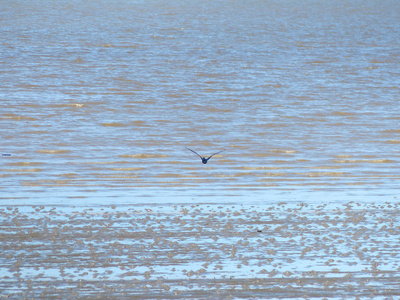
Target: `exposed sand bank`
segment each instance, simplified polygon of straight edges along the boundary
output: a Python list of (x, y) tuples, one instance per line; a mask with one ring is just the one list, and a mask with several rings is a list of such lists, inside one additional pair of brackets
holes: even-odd
[(0, 295), (22, 298), (124, 298), (224, 298), (339, 298), (369, 297), (388, 299), (400, 296), (400, 238), (399, 205), (395, 203), (361, 204), (351, 202), (344, 204), (315, 205), (282, 203), (273, 205), (214, 205), (210, 204), (106, 206), (90, 207), (41, 206), (0, 206), (1, 220)]

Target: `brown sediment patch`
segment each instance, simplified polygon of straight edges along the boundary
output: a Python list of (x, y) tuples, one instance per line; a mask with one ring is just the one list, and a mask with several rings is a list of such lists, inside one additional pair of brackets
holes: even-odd
[(190, 178), (193, 176), (191, 175), (185, 175), (177, 173), (162, 173), (154, 175), (154, 177), (159, 178)]
[[(238, 169), (247, 170), (282, 170), (282, 167), (278, 167), (264, 166), (251, 167), (245, 166), (243, 166)], [(285, 169), (289, 169), (292, 167), (286, 167), (283, 169), (287, 170)]]
[(38, 180), (36, 181), (25, 181), (21, 182), (21, 185), (26, 186), (62, 186), (70, 184), (73, 181), (67, 180)]
[(26, 120), (31, 121), (38, 120), (35, 118), (23, 115), (19, 115), (11, 113), (7, 113), (9, 114), (2, 114), (3, 117), (1, 117), (5, 119), (20, 120)]
[(2, 225), (0, 229), (0, 250), (5, 259), (0, 260), (0, 288), (4, 297), (35, 298), (56, 298), (63, 294), (77, 298), (118, 298), (122, 296), (130, 298), (194, 299), (261, 298), (330, 298), (333, 294), (348, 298), (365, 297), (396, 298), (400, 293), (400, 268), (398, 243), (400, 235), (400, 205), (396, 202), (327, 204), (287, 203), (283, 202), (269, 205), (210, 204), (136, 205), (86, 207), (50, 206), (0, 206)]
[[(173, 165), (177, 164), (181, 165), (185, 163), (181, 161), (180, 161), (164, 160), (162, 161), (157, 161), (157, 164), (161, 164), (166, 165), (173, 164)], [(188, 163), (187, 161), (186, 164)]]
[(126, 164), (129, 162), (125, 161), (92, 161), (84, 161), (82, 162), (70, 162), (73, 164), (84, 164), (95, 165), (99, 165), (116, 164)]
[(118, 155), (123, 158), (128, 158), (145, 159), (158, 158), (162, 158), (167, 157), (167, 155), (163, 155), (157, 154), (158, 155), (150, 154), (134, 154), (130, 155)]
[(281, 172), (267, 172), (262, 175), (266, 176), (273, 177), (278, 177), (287, 176), (287, 173)]
[(118, 122), (113, 122), (109, 123), (102, 123), (101, 125), (105, 127), (127, 127), (127, 124), (122, 123)]
[(313, 169), (339, 169), (342, 167), (340, 166), (333, 166), (330, 165), (326, 166), (320, 166), (312, 167), (308, 167), (306, 168)]
[(136, 175), (124, 174), (117, 174), (113, 175), (99, 175), (96, 177), (100, 178), (117, 179), (123, 179), (136, 178), (140, 177)]
[(346, 173), (342, 172), (308, 172), (306, 173), (295, 173), (293, 174), (307, 177), (341, 177), (346, 176)]
[(39, 162), (17, 162), (15, 163), (7, 163), (7, 165), (14, 166), (31, 166), (38, 165), (42, 165), (45, 163)]
[(275, 149), (271, 151), (274, 153), (279, 154), (294, 154), (298, 152), (295, 150), (291, 150), (279, 149)]
[(355, 115), (354, 113), (346, 111), (334, 111), (332, 114), (332, 115), (337, 116), (352, 117), (356, 116)]
[(35, 172), (40, 172), (43, 170), (40, 168), (28, 168), (26, 169), (1, 169), (2, 172), (11, 172), (18, 173)]
[(345, 164), (350, 163), (348, 164), (361, 163), (370, 163), (374, 164), (387, 163), (392, 163), (396, 162), (396, 161), (388, 159), (369, 159), (371, 160), (365, 159), (340, 159), (342, 160), (337, 159), (332, 161), (336, 163), (341, 163)]
[(117, 168), (111, 168), (111, 170), (118, 171), (135, 171), (142, 170), (145, 168), (141, 167), (121, 167)]
[(66, 173), (57, 175), (59, 177), (75, 178), (79, 176), (77, 173)]
[(70, 150), (63, 149), (55, 150), (46, 149), (42, 150), (37, 150), (36, 152), (40, 153), (51, 154), (62, 154), (70, 152)]
[(390, 129), (388, 130), (384, 130), (380, 132), (384, 133), (400, 133), (400, 129)]
[(268, 152), (251, 154), (253, 155), (250, 156), (260, 157), (258, 158), (269, 157), (274, 157), (278, 156), (283, 157), (289, 156), (297, 153), (296, 152), (295, 150), (286, 150), (276, 149)]

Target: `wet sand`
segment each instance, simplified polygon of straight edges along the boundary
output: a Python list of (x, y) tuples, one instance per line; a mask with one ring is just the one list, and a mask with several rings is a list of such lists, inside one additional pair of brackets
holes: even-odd
[(100, 298), (174, 299), (285, 298), (335, 298), (340, 299), (357, 298), (394, 299), (400, 296), (400, 240), (399, 205), (394, 203), (360, 203), (352, 202), (337, 204), (278, 203), (271, 205), (206, 204), (93, 206), (0, 206), (1, 224), (0, 293), (2, 297), (51, 299)]

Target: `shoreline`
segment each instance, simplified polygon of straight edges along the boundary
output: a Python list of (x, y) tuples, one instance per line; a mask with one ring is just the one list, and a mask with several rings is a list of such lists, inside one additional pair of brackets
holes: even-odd
[(98, 296), (113, 298), (127, 297), (175, 299), (184, 298), (258, 298), (369, 297), (373, 296), (385, 298), (400, 295), (400, 270), (398, 242), (400, 237), (399, 204), (386, 202), (378, 204), (351, 202), (341, 204), (278, 203), (269, 205), (197, 204), (164, 205), (160, 204), (87, 207), (49, 206), (0, 206), (3, 223), (1, 232), (2, 244), (2, 253), (7, 253), (0, 263), (2, 296), (33, 298), (37, 297), (90, 298)]

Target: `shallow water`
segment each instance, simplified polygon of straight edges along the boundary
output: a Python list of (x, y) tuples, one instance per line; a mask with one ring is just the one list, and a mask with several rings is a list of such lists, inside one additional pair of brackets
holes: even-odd
[[(400, 9), (398, 1), (290, 1), (137, 1), (29, 1), (3, 1), (0, 13), (0, 206), (3, 210), (1, 238), (9, 258), (0, 259), (6, 294), (51, 297), (59, 293), (68, 299), (70, 287), (78, 297), (92, 297), (91, 289), (114, 298), (123, 293), (153, 296), (215, 298), (222, 289), (222, 297), (259, 297), (271, 290), (271, 297), (313, 297), (330, 297), (327, 291), (355, 297), (359, 289), (364, 297), (378, 293), (383, 298), (399, 294), (399, 290), (390, 286), (398, 279), (397, 268), (398, 253), (393, 246), (398, 240), (398, 220), (390, 211), (396, 212), (399, 193), (400, 141), (399, 71)], [(138, 217), (135, 210), (151, 209), (159, 212), (159, 222), (165, 226), (164, 241), (179, 233), (180, 224), (171, 221), (175, 215), (200, 231), (205, 221), (191, 220), (175, 210), (174, 205), (193, 211), (191, 204), (205, 209), (209, 205), (220, 214), (230, 208), (246, 215), (217, 219), (218, 228), (209, 227), (206, 235), (193, 240), (195, 230), (182, 233), (189, 242), (179, 242), (178, 251), (197, 251), (191, 262), (182, 262), (191, 255), (185, 254), (174, 264), (174, 258), (134, 260), (135, 270), (125, 276), (136, 282), (124, 282), (122, 266), (131, 272), (124, 260), (130, 259), (116, 242), (123, 243), (138, 256), (158, 255), (164, 245), (157, 241), (155, 253), (149, 250), (156, 237), (151, 231), (142, 237), (134, 234), (155, 227), (158, 220), (151, 214), (138, 228), (127, 220)], [(349, 220), (336, 215), (336, 208), (358, 202), (366, 216), (361, 224), (338, 232), (350, 250), (342, 249), (332, 257), (333, 245), (326, 254), (314, 242), (325, 229), (326, 217), (348, 224)], [(298, 237), (277, 246), (274, 241), (276, 266), (266, 265), (265, 249), (272, 250), (267, 236), (274, 236), (275, 218), (281, 218), (278, 208), (281, 202), (287, 203), (285, 216), (291, 215), (290, 227), (278, 229)], [(363, 229), (373, 238), (367, 252), (367, 263), (352, 264), (360, 244), (347, 238)], [(297, 228), (292, 211), (297, 205), (334, 205), (322, 215), (310, 214)], [(100, 220), (113, 204), (117, 208), (108, 215), (122, 222), (116, 230), (123, 238), (102, 231)], [(257, 236), (252, 220), (262, 213), (262, 245), (243, 247), (244, 239)], [(52, 228), (64, 228), (64, 239), (80, 246), (69, 251), (66, 245), (56, 242), (45, 227), (51, 224)], [(122, 253), (117, 265), (107, 265), (99, 261), (112, 256), (111, 242)], [(29, 229), (36, 232), (32, 239), (46, 255), (38, 257), (30, 252)], [(186, 146), (206, 156), (225, 148), (205, 165)], [(384, 238), (369, 225), (377, 221), (376, 216), (386, 225)], [(92, 239), (97, 239), (97, 247), (106, 247), (100, 256), (90, 255)], [(210, 260), (219, 268), (198, 272), (214, 254), (220, 257)], [(309, 248), (317, 257), (314, 263), (297, 252)], [(384, 263), (382, 276), (375, 276), (362, 268), (379, 268)], [(74, 260), (76, 256), (95, 266), (91, 271)], [(243, 256), (252, 256), (249, 267), (243, 267)], [(111, 286), (91, 280), (95, 273)], [(134, 245), (140, 237), (144, 242), (143, 252)], [(265, 214), (267, 205), (273, 205), (274, 215)], [(233, 245), (238, 249), (233, 258), (227, 249)], [(230, 234), (220, 230), (233, 221)], [(169, 291), (159, 285), (158, 279), (171, 286)], [(58, 272), (58, 261), (69, 273)], [(322, 274), (330, 278), (324, 290)], [(307, 241), (299, 248), (304, 230)], [(303, 274), (313, 271), (322, 273), (308, 277)], [(386, 285), (390, 291), (386, 295), (381, 288)], [(74, 234), (83, 235), (81, 244)], [(330, 258), (337, 264), (328, 268)], [(15, 270), (24, 261), (21, 273)], [(183, 269), (196, 274), (185, 276)], [(93, 225), (92, 235), (85, 231)], [(274, 268), (278, 275), (269, 277)], [(307, 222), (319, 229), (313, 231)], [(154, 273), (148, 267), (154, 263)]]
[(32, 298), (92, 298), (96, 296), (104, 298), (177, 299), (198, 298), (202, 299), (253, 298), (277, 299), (282, 298), (315, 298), (346, 299), (352, 297), (382, 299), (394, 299), (400, 295), (399, 282), (400, 278), (399, 247), (400, 227), (398, 222), (399, 208), (398, 204), (363, 204), (352, 202), (340, 205), (332, 204), (311, 205), (302, 203), (290, 204), (284, 202), (269, 206), (197, 204), (190, 205), (100, 206), (91, 207), (39, 206), (1, 207), (3, 226), (1, 231), (3, 260), (0, 266), (2, 277), (0, 288), (5, 296)]

